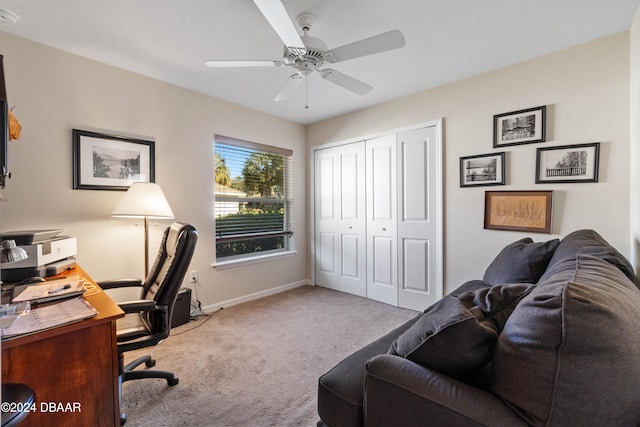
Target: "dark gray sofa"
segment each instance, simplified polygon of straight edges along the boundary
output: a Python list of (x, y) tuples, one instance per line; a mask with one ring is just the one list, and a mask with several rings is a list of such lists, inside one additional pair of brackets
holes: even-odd
[(415, 318), (347, 357), (318, 380), (318, 426), (395, 426), (426, 425), (469, 426), (566, 425), (640, 426), (640, 283), (629, 261), (593, 230), (579, 230), (563, 238), (541, 243), (524, 238), (505, 247), (487, 269), (483, 279), (467, 282)]

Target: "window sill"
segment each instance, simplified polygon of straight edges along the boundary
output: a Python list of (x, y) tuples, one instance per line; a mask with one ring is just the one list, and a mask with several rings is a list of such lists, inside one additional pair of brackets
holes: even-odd
[(292, 257), (296, 255), (298, 251), (292, 250), (294, 251), (286, 251), (269, 254), (259, 255), (243, 258), (238, 258), (233, 260), (216, 262), (212, 266), (217, 270), (221, 270), (249, 265), (264, 262)]

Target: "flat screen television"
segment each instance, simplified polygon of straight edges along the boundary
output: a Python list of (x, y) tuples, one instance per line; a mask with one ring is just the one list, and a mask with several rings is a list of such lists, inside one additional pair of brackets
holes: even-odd
[(8, 169), (8, 152), (9, 130), (9, 107), (7, 99), (3, 60), (3, 56), (0, 54), (0, 133), (0, 188), (5, 188), (6, 180), (9, 176)]

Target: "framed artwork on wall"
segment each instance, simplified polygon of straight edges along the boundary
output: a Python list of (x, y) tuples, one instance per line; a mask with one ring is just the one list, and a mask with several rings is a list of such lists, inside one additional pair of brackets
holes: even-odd
[(73, 188), (77, 189), (126, 191), (133, 182), (155, 182), (155, 154), (153, 141), (74, 129), (72, 133), (73, 147)]
[(488, 229), (551, 233), (553, 191), (486, 191), (485, 196), (484, 228)]
[(599, 160), (600, 142), (592, 143), (540, 148), (536, 149), (536, 183), (577, 183), (598, 182), (599, 166)]
[(538, 107), (494, 115), (493, 132), (494, 136), (494, 140), (493, 144), (494, 148), (515, 145), (544, 142), (546, 137), (546, 106), (540, 106)]
[(493, 185), (505, 185), (505, 152), (495, 153), (461, 157), (460, 160), (460, 187), (488, 186)]

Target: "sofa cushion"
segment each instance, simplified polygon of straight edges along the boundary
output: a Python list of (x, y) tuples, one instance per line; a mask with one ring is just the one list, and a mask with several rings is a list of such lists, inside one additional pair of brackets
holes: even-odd
[[(613, 247), (599, 234), (595, 231), (590, 229), (581, 229), (573, 232), (564, 237), (551, 258), (549, 262), (549, 268), (565, 258), (572, 258), (579, 254), (585, 254), (594, 256), (604, 260), (620, 269), (639, 289), (640, 287), (640, 281), (636, 275), (634, 269), (629, 261), (619, 252)], [(549, 276), (545, 272), (545, 276)]]
[(426, 367), (432, 368), (452, 377), (461, 379), (485, 365), (491, 358), (498, 335), (517, 302), (533, 288), (533, 284), (510, 284), (478, 289), (457, 295), (447, 295), (405, 332), (392, 343), (389, 353), (403, 357)]
[(498, 339), (492, 363), (491, 389), (521, 414), (527, 422), (536, 425), (640, 425), (640, 388), (637, 384), (640, 372), (640, 292), (618, 268), (599, 258), (587, 255), (579, 255), (574, 258), (566, 258), (559, 265), (555, 265), (556, 274), (548, 276), (521, 300), (507, 321)]
[(544, 242), (535, 242), (530, 238), (523, 238), (506, 246), (497, 256), (488, 267), (485, 272), (483, 279), (486, 282), (495, 285), (513, 283), (536, 283), (544, 272), (560, 241), (556, 239)]

